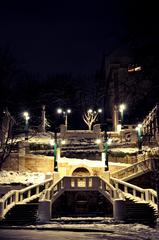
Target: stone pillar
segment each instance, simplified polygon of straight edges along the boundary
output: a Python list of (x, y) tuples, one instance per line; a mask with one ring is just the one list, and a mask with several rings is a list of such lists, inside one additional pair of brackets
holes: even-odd
[(99, 135), (101, 132), (100, 124), (95, 124), (93, 127), (93, 132)]
[(25, 171), (25, 153), (26, 155), (25, 143), (24, 142), (20, 142), (18, 147), (19, 149), (19, 171)]
[(122, 221), (126, 220), (126, 205), (125, 200), (121, 199), (115, 199), (113, 205), (113, 216), (115, 220), (124, 220)]
[(60, 160), (61, 156), (61, 151), (60, 147), (57, 147), (57, 157), (56, 155), (57, 165), (59, 160)]
[(114, 105), (113, 114), (113, 127), (115, 132), (117, 132), (117, 127), (119, 119), (117, 118), (119, 118), (118, 115), (118, 106), (116, 105)]
[(43, 105), (42, 108), (41, 122), (41, 131), (44, 132), (45, 132), (46, 128), (46, 123), (45, 110), (45, 105)]
[(65, 137), (67, 129), (65, 125), (60, 125), (60, 136), (63, 140)]
[(40, 223), (45, 223), (50, 221), (51, 217), (52, 205), (51, 200), (39, 200), (39, 204), (38, 211), (39, 219)]

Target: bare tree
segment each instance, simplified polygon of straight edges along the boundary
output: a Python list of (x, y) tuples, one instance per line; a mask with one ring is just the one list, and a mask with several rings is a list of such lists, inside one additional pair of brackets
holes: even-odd
[(15, 141), (13, 133), (13, 127), (16, 123), (15, 119), (13, 118), (7, 109), (4, 111), (4, 115), (2, 121), (2, 125), (0, 131), (0, 169), (1, 171), (2, 167), (3, 164), (9, 156), (12, 150), (13, 144)]
[(87, 125), (90, 131), (92, 128), (93, 123), (97, 120), (98, 115), (101, 111), (101, 109), (98, 109), (98, 111), (94, 111), (91, 109), (87, 110), (83, 115), (83, 119), (84, 121)]

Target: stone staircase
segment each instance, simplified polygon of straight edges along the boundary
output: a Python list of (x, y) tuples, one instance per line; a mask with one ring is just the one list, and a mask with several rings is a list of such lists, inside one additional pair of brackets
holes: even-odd
[(99, 158), (101, 153), (99, 147), (99, 145), (95, 143), (95, 139), (86, 139), (82, 138), (84, 139), (79, 139), (78, 141), (74, 139), (70, 139), (63, 145), (61, 145), (61, 156), (69, 157), (74, 158), (85, 158), (93, 160)]
[(143, 202), (138, 202), (134, 201), (134, 199), (127, 197), (126, 198), (126, 214), (127, 212), (126, 221), (128, 222), (151, 223), (153, 224), (157, 218), (157, 211), (153, 208), (147, 203)]
[(125, 220), (134, 221), (147, 219), (155, 220), (157, 216), (157, 194), (155, 190), (149, 189), (144, 189), (123, 181), (111, 177), (111, 182), (109, 183), (103, 179), (99, 177), (64, 177), (54, 185), (47, 189), (41, 196), (39, 203), (39, 217), (41, 222), (49, 221), (52, 217), (52, 210), (51, 212), (52, 204), (66, 191), (71, 191), (75, 193), (75, 191), (98, 191), (103, 194), (106, 199), (114, 205), (114, 202), (119, 199), (123, 200), (124, 207), (126, 214)]
[(0, 226), (6, 225), (8, 226), (15, 225), (13, 226), (22, 225), (20, 226), (35, 224), (38, 220), (38, 201), (37, 203), (33, 203), (21, 204), (17, 205), (8, 212), (5, 217), (0, 223)]
[(128, 181), (141, 175), (146, 173), (150, 171), (152, 171), (152, 159), (148, 158), (142, 161), (138, 161), (140, 162), (135, 163), (128, 167), (126, 167), (111, 174), (112, 177), (125, 181)]
[(18, 190), (12, 190), (4, 195), (1, 199), (0, 197), (0, 220), (3, 220), (8, 212), (13, 208), (20, 205), (30, 203), (37, 200), (41, 195), (44, 190), (50, 187), (53, 183), (53, 178), (46, 180), (43, 182), (38, 184), (32, 185), (28, 187)]
[(157, 218), (158, 214), (157, 199), (157, 193), (155, 190), (151, 189), (144, 189), (134, 185), (112, 177), (111, 180), (112, 185), (113, 185), (125, 200), (126, 214), (126, 220), (132, 222), (154, 222)]
[[(94, 193), (100, 193), (111, 205), (112, 203), (113, 211), (118, 206), (113, 204), (118, 203), (118, 199), (123, 204), (126, 212), (125, 220), (130, 221), (141, 221), (145, 219), (155, 220), (157, 215), (157, 193), (152, 189), (144, 189), (121, 180), (116, 178), (111, 177), (109, 182), (102, 178), (97, 176), (92, 176), (74, 177), (64, 177), (60, 179), (54, 184), (52, 179), (48, 180), (41, 184), (37, 184), (20, 190), (11, 191), (3, 196), (0, 200), (0, 210), (1, 224), (16, 225), (34, 224), (37, 220), (40, 222), (48, 222), (52, 217), (52, 207), (56, 200), (61, 197), (63, 193), (70, 193), (74, 195), (76, 192), (85, 193), (93, 192)], [(101, 203), (103, 200), (101, 197)]]

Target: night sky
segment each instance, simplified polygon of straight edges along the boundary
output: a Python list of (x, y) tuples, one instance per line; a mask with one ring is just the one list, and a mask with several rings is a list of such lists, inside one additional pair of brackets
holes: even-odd
[[(159, 40), (158, 15), (158, 7), (148, 1), (138, 0), (131, 1), (121, 0), (93, 0), (55, 1), (17, 0), (11, 1), (0, 1), (0, 49), (9, 51), (13, 57), (13, 66), (6, 68), (2, 58), (1, 62), (0, 81), (0, 87), (1, 91), (0, 100), (0, 108), (1, 112), (6, 106), (13, 111), (19, 112), (26, 108), (31, 109), (35, 112), (35, 108), (45, 104), (48, 110), (52, 113), (56, 107), (64, 105), (74, 108), (74, 112), (80, 110), (79, 115), (83, 111), (83, 107), (80, 101), (81, 92), (83, 91), (83, 98), (88, 95), (88, 90), (93, 78), (101, 68), (104, 56), (108, 55), (114, 51), (130, 42), (135, 43), (136, 39), (141, 38), (143, 43), (148, 38), (152, 38), (151, 46), (154, 46), (153, 53), (159, 52), (158, 44)], [(64, 77), (60, 83), (59, 78), (53, 78), (49, 80), (48, 76), (54, 76), (57, 74), (70, 74), (75, 80), (76, 86), (70, 82), (71, 77)], [(155, 83), (152, 89), (156, 89), (157, 81), (158, 59), (156, 65), (152, 64), (154, 73), (152, 78)], [(82, 81), (85, 85), (87, 75), (89, 78), (88, 85), (83, 88), (85, 92), (79, 88)], [(151, 101), (153, 105), (158, 97), (158, 90), (155, 94), (150, 91), (149, 96), (155, 96), (155, 100)], [(25, 74), (38, 74), (40, 81), (43, 80), (43, 85), (40, 85), (35, 76)], [(98, 108), (98, 99), (93, 99), (93, 95), (90, 88), (90, 95), (93, 101)], [(148, 77), (151, 82), (151, 68)], [(87, 101), (84, 107), (90, 107)], [(21, 69), (27, 71), (21, 74)], [(77, 104), (77, 94), (79, 103)], [(76, 95), (77, 88), (79, 90)], [(99, 92), (97, 87), (96, 91)]]
[(38, 72), (44, 74), (55, 72), (69, 72), (77, 74), (90, 73), (94, 73), (100, 66), (103, 54), (111, 52), (114, 48), (118, 47), (127, 33), (125, 27), (125, 19), (126, 15), (124, 5), (124, 1), (107, 1), (105, 0), (91, 1), (31, 1), (27, 0), (19, 1), (1, 1), (0, 6), (0, 27), (1, 31), (0, 44), (1, 46), (10, 48), (17, 61), (27, 69), (33, 72)]

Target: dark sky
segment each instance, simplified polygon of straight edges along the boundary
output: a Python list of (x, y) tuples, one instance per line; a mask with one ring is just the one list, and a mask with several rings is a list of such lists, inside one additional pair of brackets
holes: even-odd
[(91, 1), (87, 0), (61, 1), (46, 1), (48, 0), (40, 1), (33, 0), (7, 1), (0, 1), (0, 29), (1, 33), (0, 38), (0, 47), (9, 47), (17, 60), (22, 65), (33, 72), (38, 72), (46, 74), (52, 72), (72, 72), (76, 74), (83, 73), (93, 73), (100, 67), (103, 54), (109, 52), (120, 44), (122, 38), (126, 35), (125, 28), (125, 18), (126, 14), (123, 5), (124, 2), (119, 0), (103, 0)]

